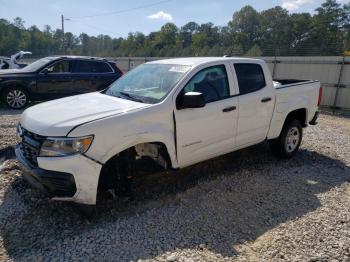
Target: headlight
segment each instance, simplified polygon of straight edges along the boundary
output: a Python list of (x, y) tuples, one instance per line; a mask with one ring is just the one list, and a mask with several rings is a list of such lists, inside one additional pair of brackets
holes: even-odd
[(40, 155), (42, 157), (65, 156), (80, 153), (85, 153), (89, 148), (93, 140), (93, 136), (85, 136), (87, 137), (69, 138), (58, 138), (50, 137), (45, 140), (41, 146)]

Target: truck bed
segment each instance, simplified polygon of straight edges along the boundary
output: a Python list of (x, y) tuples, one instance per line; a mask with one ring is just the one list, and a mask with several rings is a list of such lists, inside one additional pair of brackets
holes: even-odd
[(289, 87), (294, 86), (300, 85), (307, 84), (315, 82), (319, 82), (318, 81), (312, 80), (308, 80), (290, 79), (273, 79), (274, 83), (275, 82), (282, 84), (275, 87), (277, 89)]
[[(284, 123), (285, 119), (287, 113), (299, 109), (306, 110), (306, 114), (305, 125), (311, 121), (314, 116), (316, 112), (320, 86), (320, 81), (307, 80), (285, 79), (274, 79), (273, 81), (279, 82), (277, 87), (274, 82), (276, 92), (275, 93), (275, 97), (276, 101), (269, 134), (268, 138), (276, 138), (280, 133), (282, 127)], [(293, 88), (286, 88), (291, 87)]]

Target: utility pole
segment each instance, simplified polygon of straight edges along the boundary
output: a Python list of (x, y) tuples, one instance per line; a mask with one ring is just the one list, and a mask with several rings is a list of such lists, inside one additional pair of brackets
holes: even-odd
[(69, 18), (65, 18), (62, 14), (61, 16), (62, 32), (62, 50), (65, 55), (66, 49), (65, 36), (64, 25), (64, 21), (70, 21), (70, 19)]
[(65, 16), (61, 15), (62, 31), (62, 46), (63, 54), (65, 54), (65, 40), (64, 25), (64, 17)]

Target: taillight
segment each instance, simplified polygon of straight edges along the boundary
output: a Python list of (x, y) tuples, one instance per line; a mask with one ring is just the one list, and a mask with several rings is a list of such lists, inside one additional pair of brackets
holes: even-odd
[(321, 87), (320, 86), (319, 93), (317, 106), (319, 107), (320, 106), (323, 94), (323, 88)]

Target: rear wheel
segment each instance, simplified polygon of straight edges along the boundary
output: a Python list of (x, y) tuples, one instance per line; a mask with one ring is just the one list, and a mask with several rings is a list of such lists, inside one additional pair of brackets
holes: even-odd
[(13, 109), (20, 109), (25, 107), (29, 101), (28, 94), (23, 88), (17, 87), (12, 87), (5, 89), (2, 94), (2, 100), (4, 104)]
[(285, 124), (279, 137), (273, 140), (269, 141), (271, 151), (275, 155), (282, 158), (289, 158), (293, 156), (298, 150), (300, 146), (302, 139), (302, 127), (300, 121), (296, 120), (291, 120)]

